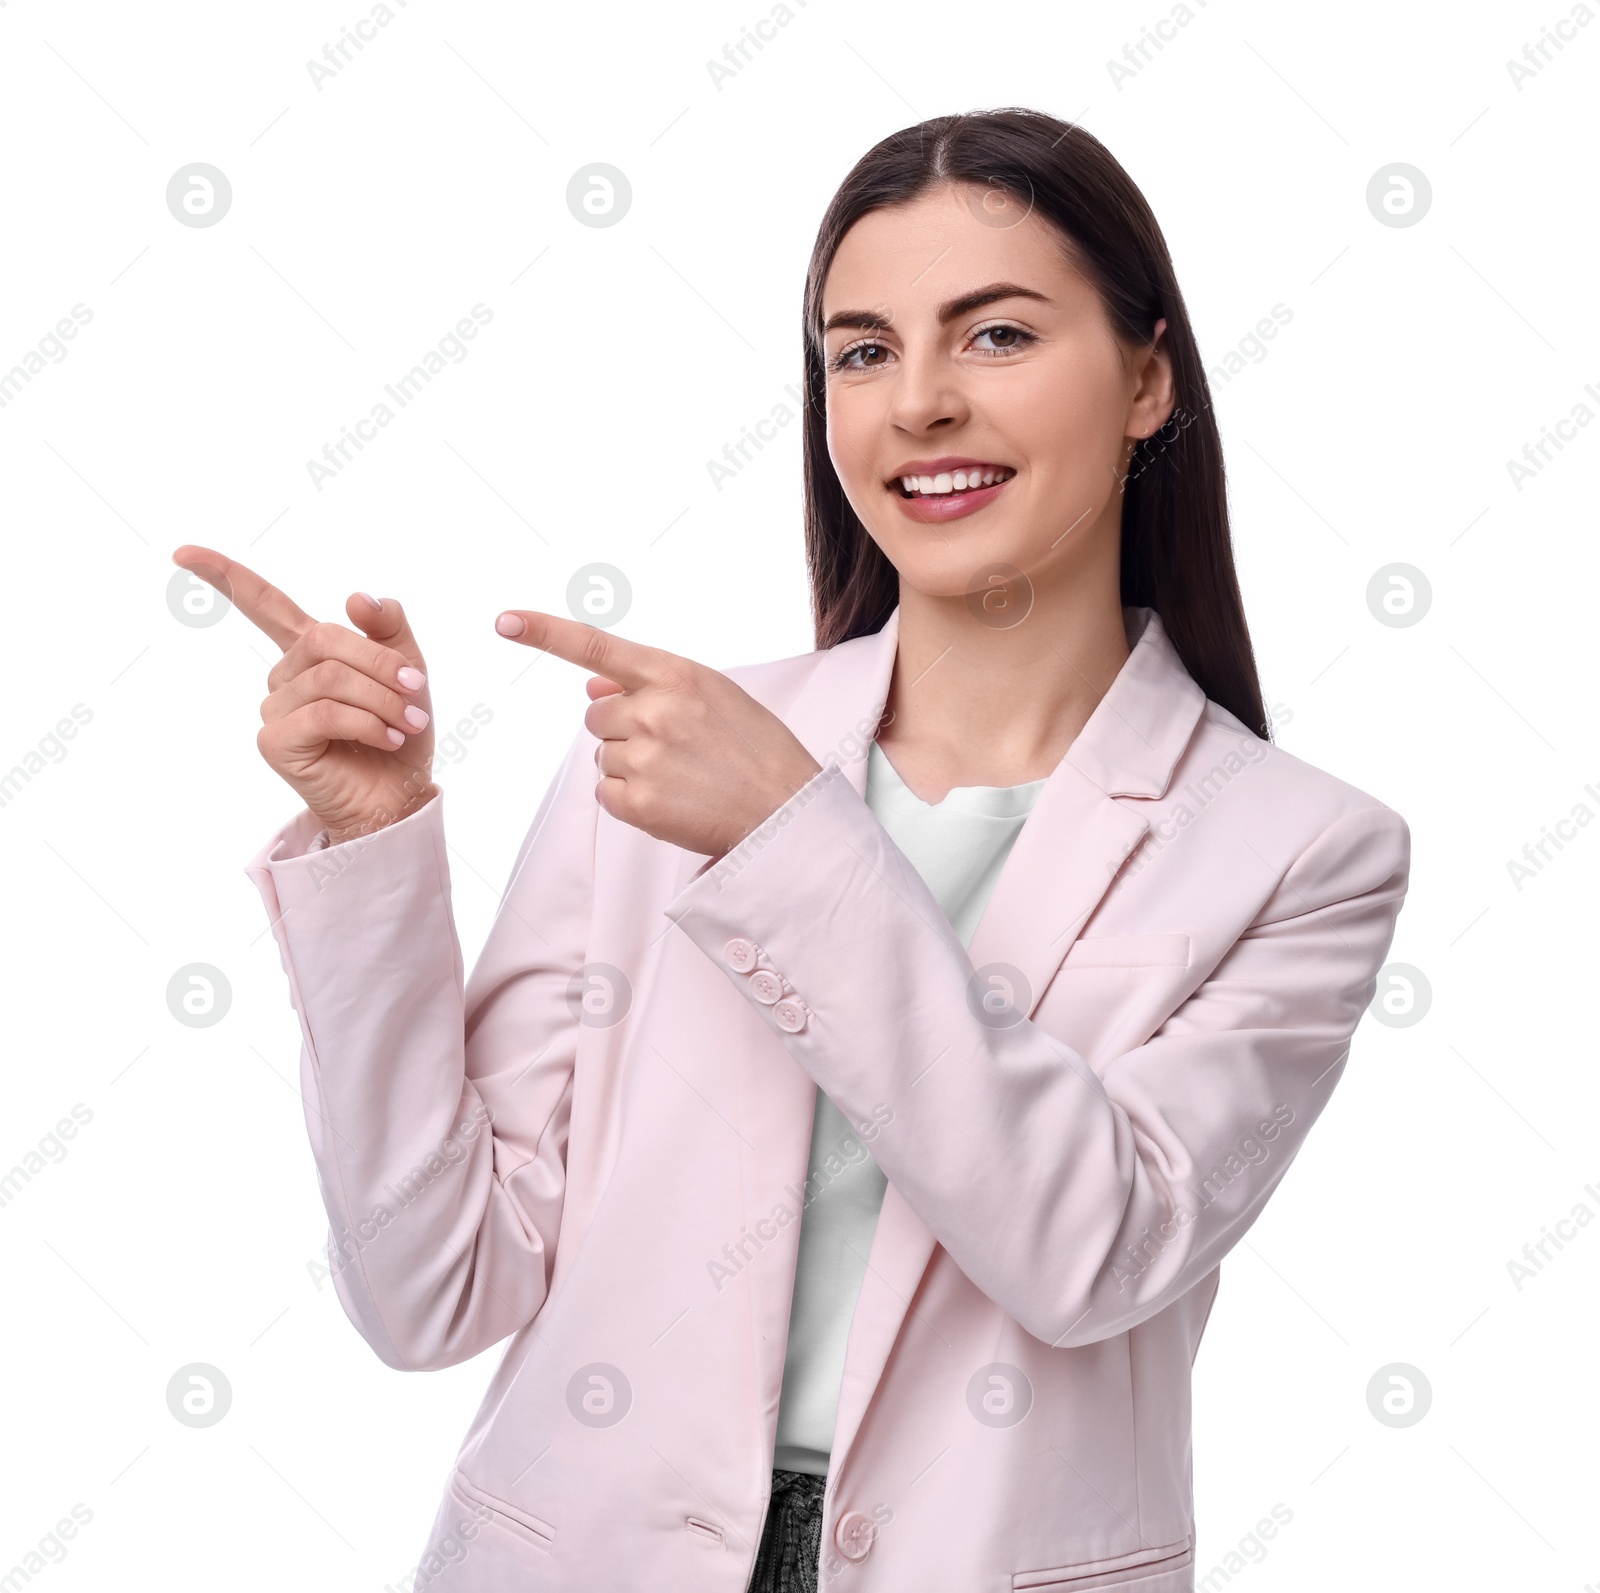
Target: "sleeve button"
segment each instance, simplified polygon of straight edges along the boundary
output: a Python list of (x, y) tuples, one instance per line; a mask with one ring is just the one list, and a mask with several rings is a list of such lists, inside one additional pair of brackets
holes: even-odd
[(783, 980), (776, 974), (767, 970), (759, 970), (750, 977), (749, 988), (751, 993), (758, 1002), (770, 1006), (779, 1001), (783, 993)]
[(740, 972), (747, 972), (755, 965), (757, 954), (756, 946), (749, 940), (742, 937), (736, 937), (727, 941), (724, 951), (725, 959), (730, 967)]
[(805, 1028), (807, 1020), (805, 1009), (799, 1002), (791, 998), (786, 998), (777, 1002), (773, 1009), (774, 1020), (783, 1031), (796, 1034)]

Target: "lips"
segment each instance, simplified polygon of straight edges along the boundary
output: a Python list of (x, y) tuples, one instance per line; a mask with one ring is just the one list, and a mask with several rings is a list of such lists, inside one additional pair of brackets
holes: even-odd
[(1001, 463), (964, 456), (944, 456), (940, 458), (908, 461), (895, 472), (887, 484), (904, 498), (944, 496), (982, 489), (1009, 479), (1016, 474), (1015, 468)]
[(944, 456), (936, 459), (908, 460), (886, 484), (902, 512), (919, 523), (939, 523), (973, 514), (993, 501), (1016, 474), (1015, 468), (998, 462), (963, 456)]

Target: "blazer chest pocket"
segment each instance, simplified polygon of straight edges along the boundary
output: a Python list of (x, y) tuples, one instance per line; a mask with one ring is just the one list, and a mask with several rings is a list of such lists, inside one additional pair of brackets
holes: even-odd
[(514, 1536), (548, 1552), (553, 1545), (554, 1527), (518, 1507), (489, 1494), (472, 1482), (458, 1469), (451, 1474), (450, 1486), (462, 1502), (475, 1509), (481, 1518), (485, 1515)]
[(1152, 933), (1079, 938), (1071, 945), (1062, 964), (1063, 970), (1162, 967), (1186, 967), (1190, 961), (1191, 941), (1187, 933), (1158, 932)]
[(1174, 1543), (1141, 1549), (1125, 1555), (1068, 1566), (1017, 1572), (1012, 1577), (1013, 1593), (1097, 1593), (1189, 1593), (1192, 1588), (1193, 1545), (1191, 1536)]

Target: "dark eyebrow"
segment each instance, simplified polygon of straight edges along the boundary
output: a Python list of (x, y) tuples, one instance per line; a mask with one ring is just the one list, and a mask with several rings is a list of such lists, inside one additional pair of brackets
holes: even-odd
[[(997, 301), (1016, 297), (1032, 299), (1047, 304), (1053, 302), (1042, 293), (1015, 283), (997, 282), (946, 301), (937, 311), (938, 322), (943, 325), (958, 317)], [(837, 328), (852, 328), (873, 331), (888, 331), (891, 326), (891, 318), (880, 313), (871, 311), (845, 310), (836, 313), (827, 319), (822, 329), (824, 334)]]

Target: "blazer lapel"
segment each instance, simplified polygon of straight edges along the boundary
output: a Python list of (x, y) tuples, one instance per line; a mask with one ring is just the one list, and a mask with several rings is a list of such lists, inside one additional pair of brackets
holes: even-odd
[(1017, 968), (1024, 976), (1030, 1015), (1086, 922), (1150, 826), (1140, 803), (1125, 804), (1117, 799), (1162, 797), (1206, 703), (1203, 692), (1187, 673), (1153, 609), (1124, 610), (1132, 650), (1122, 669), (1045, 785), (1019, 834), (968, 949), (975, 968), (996, 962)]
[[(1160, 798), (1205, 706), (1205, 696), (1187, 673), (1153, 609), (1124, 609), (1131, 651), (1116, 679), (1044, 787), (1020, 832), (968, 948), (974, 967), (1000, 963), (1021, 972), (1030, 1015), (1091, 914), (1150, 826), (1138, 803), (1124, 805), (1118, 798)], [(830, 1474), (836, 1480), (894, 1344), (914, 1308), (912, 1303), (937, 1241), (892, 1183), (886, 1191), (852, 1324), (838, 1406)], [(881, 631), (830, 651), (790, 715), (789, 725), (820, 763), (836, 758), (859, 795), (864, 793), (867, 754), (885, 704), (895, 662), (899, 608)]]
[(881, 630), (843, 643), (825, 652), (786, 717), (787, 726), (821, 765), (837, 761), (856, 792), (864, 797), (868, 755), (886, 704), (897, 651), (899, 610), (896, 606)]
[[(1002, 962), (1023, 972), (1029, 1015), (1091, 914), (1149, 827), (1138, 804), (1125, 805), (1117, 799), (1162, 797), (1205, 705), (1205, 696), (1184, 668), (1153, 609), (1124, 609), (1131, 650), (1119, 674), (1047, 781), (1020, 832), (968, 948), (974, 967)], [(838, 761), (857, 794), (864, 796), (868, 752), (887, 699), (896, 655), (899, 613), (896, 607), (883, 629), (825, 653), (787, 718), (789, 727), (819, 762)]]

